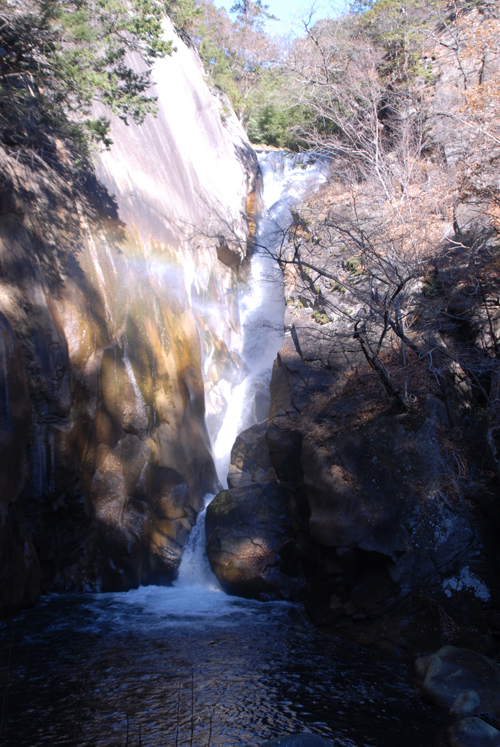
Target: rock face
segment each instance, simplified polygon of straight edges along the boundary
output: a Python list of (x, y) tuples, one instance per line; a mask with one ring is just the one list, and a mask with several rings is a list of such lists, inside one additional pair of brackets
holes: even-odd
[(6, 317), (0, 313), (0, 352), (1, 370), (5, 373), (1, 380), (0, 419), (0, 462), (2, 469), (0, 476), (0, 496), (2, 511), (0, 531), (0, 581), (5, 614), (13, 612), (24, 603), (35, 603), (40, 591), (40, 570), (37, 556), (30, 538), (25, 528), (16, 500), (27, 478), (28, 470), (27, 447), (30, 439), (32, 412), (21, 347)]
[(268, 424), (267, 420), (250, 427), (242, 432), (237, 438), (231, 452), (231, 460), (228, 477), (228, 488), (234, 488), (260, 481), (268, 481), (276, 477), (274, 472), (265, 440), (265, 434)]
[[(492, 645), (487, 611), (496, 594), (488, 548), (494, 547), (494, 538), (471, 510), (471, 497), (456, 480), (451, 454), (442, 444), (449, 425), (446, 407), (424, 380), (416, 391), (417, 404), (408, 414), (395, 411), (371, 373), (362, 374), (362, 359), (359, 363), (358, 380), (353, 380), (334, 344), (322, 348), (314, 336), (314, 325), (296, 324), (287, 335), (272, 372), (270, 414), (265, 436), (269, 458), (287, 504), (287, 555), (307, 579), (306, 606), (315, 619), (363, 642), (413, 651), (449, 640), (485, 650)], [(232, 488), (214, 501), (210, 523), (212, 535), (208, 547), (211, 564), (225, 587), (239, 594), (239, 569), (245, 567), (245, 594), (260, 594), (261, 568), (252, 567), (243, 544), (254, 536), (266, 536), (267, 516), (252, 524), (248, 517), (255, 496), (263, 496), (275, 481), (262, 483), (262, 473), (269, 468), (262, 442), (264, 423), (242, 434), (233, 449), (230, 476)], [(468, 631), (472, 614), (476, 631)]]
[(304, 581), (296, 556), (289, 504), (293, 499), (293, 495), (285, 485), (278, 483), (271, 462), (265, 439), (268, 421), (263, 421), (243, 431), (237, 438), (232, 450), (228, 479), (229, 489), (218, 494), (209, 506), (206, 514), (207, 552), (212, 569), (226, 592), (232, 594), (261, 599), (303, 599)]
[(302, 588), (298, 565), (294, 560), (293, 545), (291, 538), (291, 529), (287, 507), (287, 491), (274, 479), (269, 482), (255, 482), (220, 492), (208, 507), (206, 516), (207, 552), (211, 567), (225, 591), (236, 595), (264, 600), (273, 599), (297, 599)]
[[(227, 405), (226, 396), (240, 375), (237, 273), (248, 231), (244, 208), (256, 171), (256, 159), (236, 120), (221, 118), (222, 101), (206, 87), (199, 59), (177, 38), (177, 53), (159, 62), (155, 72), (160, 116), (140, 128), (113, 121), (113, 148), (100, 156), (96, 176), (74, 174), (59, 151), (52, 162), (30, 167), (3, 155), (0, 209), (0, 378), (1, 406), (0, 431), (2, 519), (0, 529), (0, 614), (8, 614), (36, 600), (40, 591), (72, 589), (124, 589), (142, 583), (167, 582), (175, 576), (182, 550), (206, 492), (213, 490), (217, 482), (204, 415), (217, 418)], [(222, 244), (231, 248), (231, 263), (217, 257)]]
[(411, 650), (452, 639), (475, 647), (488, 646), (488, 626), (478, 621), (477, 635), (468, 637), (461, 609), (488, 607), (493, 600), (494, 582), (486, 547), (490, 539), (486, 528), (471, 511), (470, 499), (453, 477), (455, 471), (441, 439), (448, 426), (445, 406), (433, 395), (418, 392), (418, 404), (411, 413), (393, 413), (379, 391), (369, 389), (370, 374), (355, 383), (342, 368), (333, 346), (327, 359), (312, 364), (305, 358), (309, 339), (307, 329), (295, 329), (294, 335), (287, 338), (273, 370), (271, 413), (266, 438), (277, 477), (294, 488), (297, 498), (293, 515), (299, 556), (306, 548), (310, 588), (309, 609), (318, 620), (349, 631), (362, 641), (402, 646)]

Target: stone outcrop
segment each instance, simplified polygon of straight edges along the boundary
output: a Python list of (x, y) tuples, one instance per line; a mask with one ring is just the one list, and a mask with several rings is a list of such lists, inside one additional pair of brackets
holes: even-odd
[(219, 493), (208, 507), (206, 516), (207, 552), (212, 569), (226, 593), (261, 599), (304, 599), (304, 579), (296, 556), (294, 535), (291, 521), (290, 504), (295, 497), (286, 485), (277, 481), (265, 439), (268, 420), (249, 427), (239, 435), (232, 449), (228, 480), (229, 489)]
[(271, 459), (278, 478), (293, 488), (298, 499), (292, 515), (297, 534), (297, 553), (304, 556), (308, 567), (310, 590), (308, 608), (317, 619), (354, 635), (359, 640), (416, 649), (449, 640), (483, 648), (491, 645), (488, 623), (478, 615), (476, 635), (468, 633), (464, 608), (488, 610), (495, 596), (492, 556), (493, 536), (488, 533), (488, 525), (471, 510), (471, 494), (456, 480), (452, 454), (442, 444), (449, 427), (446, 409), (423, 380), (413, 410), (407, 413), (394, 412), (382, 393), (373, 374), (359, 375), (357, 383), (342, 367), (333, 345), (326, 360), (307, 361), (304, 354), (311, 339), (306, 324), (302, 329), (297, 325), (279, 353), (273, 374), (271, 411), (266, 437)]
[(255, 482), (266, 482), (276, 477), (271, 462), (265, 439), (265, 435), (268, 424), (267, 420), (250, 427), (239, 434), (232, 449), (228, 478), (228, 488), (235, 488)]
[(481, 712), (500, 715), (500, 670), (497, 664), (487, 657), (469, 650), (450, 646), (445, 646), (436, 652), (427, 656), (420, 657), (416, 660), (415, 669), (417, 676), (421, 682), (421, 689), (423, 696), (440, 706), (452, 711), (460, 694), (466, 691), (476, 693), (477, 703), (473, 710), (477, 713)]
[[(296, 315), (287, 317), (291, 327), (273, 369), (270, 415), (265, 435), (269, 458), (287, 505), (287, 554), (307, 580), (306, 607), (316, 620), (363, 642), (412, 651), (449, 641), (485, 650), (492, 648), (488, 611), (495, 598), (494, 564), (490, 561), (495, 536), (472, 508), (470, 492), (456, 480), (452, 455), (442, 441), (450, 429), (447, 410), (422, 373), (421, 390), (416, 389), (414, 407), (407, 413), (396, 412), (372, 373), (364, 371), (361, 357), (357, 381), (343, 364), (342, 352), (333, 344), (322, 346), (304, 309), (299, 326)], [(237, 515), (249, 498), (263, 500), (271, 483), (261, 481), (267, 463), (261, 439), (265, 429), (263, 423), (242, 434), (233, 449), (230, 479), (236, 487), (219, 498), (225, 519), (212, 515), (209, 555), (219, 579), (229, 579), (240, 564), (250, 567), (236, 538), (240, 536), (240, 523), (246, 524), (243, 535), (247, 540), (266, 526), (265, 520), (248, 529), (250, 522)], [(238, 594), (237, 583), (227, 580), (227, 588)], [(258, 585), (249, 585), (245, 592), (259, 594)], [(475, 632), (470, 632), (470, 619), (474, 619)]]
[(274, 479), (268, 482), (254, 482), (220, 492), (208, 507), (206, 517), (207, 552), (210, 564), (222, 587), (227, 593), (264, 600), (275, 599), (298, 599), (303, 585), (298, 565), (295, 559), (287, 501), (287, 491)]
[(458, 720), (447, 729), (449, 743), (454, 747), (497, 747), (500, 743), (500, 735), (498, 719), (500, 712), (500, 670), (497, 664), (486, 656), (452, 646), (446, 646), (432, 654), (418, 658), (415, 664), (415, 670), (419, 680), (423, 697), (448, 710), (450, 716)]
[[(8, 614), (36, 600), (40, 591), (75, 589), (114, 590), (174, 579), (183, 548), (206, 492), (214, 490), (217, 482), (205, 417), (216, 421), (224, 410), (231, 387), (241, 378), (237, 305), (237, 268), (244, 253), (248, 228), (244, 209), (256, 171), (256, 159), (235, 117), (221, 117), (222, 100), (207, 88), (199, 59), (179, 38), (175, 40), (177, 51), (154, 68), (160, 114), (139, 128), (116, 119), (112, 123), (113, 148), (99, 157), (95, 175), (74, 172), (61, 149), (50, 160), (25, 164), (2, 154), (0, 214), (0, 385), (2, 414), (0, 425), (2, 519), (0, 529), (0, 614)], [(232, 263), (219, 258), (221, 235), (232, 251)]]

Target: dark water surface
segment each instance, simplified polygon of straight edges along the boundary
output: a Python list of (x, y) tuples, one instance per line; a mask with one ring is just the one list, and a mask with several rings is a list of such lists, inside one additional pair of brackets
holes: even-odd
[(123, 746), (128, 742), (129, 747), (139, 745), (139, 729), (142, 747), (208, 747), (223, 747), (258, 744), (283, 733), (308, 731), (334, 739), (335, 745), (390, 747), (431, 747), (437, 743), (440, 713), (422, 702), (411, 682), (411, 664), (337, 640), (316, 629), (298, 606), (281, 603), (260, 603), (243, 600), (195, 586), (186, 588), (149, 587), (121, 594), (51, 596), (43, 601), (40, 606), (0, 625), (1, 661), (0, 703), (4, 712), (0, 743), (6, 747), (34, 747), (38, 745)]

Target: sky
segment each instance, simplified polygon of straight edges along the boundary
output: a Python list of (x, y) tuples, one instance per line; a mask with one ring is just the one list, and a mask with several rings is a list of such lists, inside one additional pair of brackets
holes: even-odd
[[(268, 32), (272, 34), (287, 34), (295, 28), (297, 29), (300, 16), (307, 12), (313, 4), (316, 10), (315, 18), (319, 19), (331, 15), (336, 15), (346, 4), (344, 0), (313, 0), (291, 0), (263, 0), (263, 3), (269, 6), (269, 12), (277, 17), (280, 21), (268, 21), (266, 25)], [(223, 7), (229, 11), (235, 0), (214, 0), (215, 7)], [(299, 29), (294, 33), (300, 33)]]

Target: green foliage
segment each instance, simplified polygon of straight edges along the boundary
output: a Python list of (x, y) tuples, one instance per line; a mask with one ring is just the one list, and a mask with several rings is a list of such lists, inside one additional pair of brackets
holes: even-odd
[(363, 274), (363, 268), (360, 266), (359, 259), (355, 257), (346, 260), (345, 265), (346, 270), (352, 275), (358, 276)]
[(313, 317), (316, 322), (321, 325), (327, 324), (327, 323), (331, 322), (331, 320), (328, 316), (328, 315), (324, 313), (317, 310), (316, 309), (313, 313)]
[(372, 8), (377, 0), (353, 0), (350, 6), (350, 10), (352, 14), (356, 15), (357, 14), (364, 13)]
[(240, 109), (240, 94), (233, 73), (233, 62), (231, 53), (229, 49), (217, 45), (211, 38), (202, 38), (199, 45), (198, 50), (205, 67), (215, 85), (222, 89), (229, 98), (236, 112)]
[(254, 92), (251, 102), (252, 106), (247, 123), (247, 133), (251, 142), (257, 145), (264, 144), (295, 151), (308, 146), (301, 136), (301, 133), (311, 128), (321, 130), (321, 124), (317, 119), (313, 109), (300, 103), (292, 105), (289, 86), (289, 82), (280, 67), (276, 67), (264, 73), (258, 90)]
[(332, 291), (335, 292), (343, 294), (346, 292), (346, 288), (342, 285), (337, 282), (333, 281), (331, 281), (331, 285), (330, 286)]
[(221, 108), (220, 115), (221, 120), (224, 125), (226, 124), (229, 119), (231, 115), (231, 110), (225, 105), (224, 104)]
[(426, 32), (436, 21), (434, 11), (445, 4), (440, 0), (406, 0), (403, 4), (398, 0), (378, 0), (374, 2), (366, 2), (366, 11), (360, 15), (360, 29), (376, 43), (382, 45), (386, 52), (380, 71), (384, 76), (389, 77), (398, 82), (409, 83), (418, 76), (428, 77), (430, 72), (421, 65), (422, 47)]
[(271, 18), (266, 6), (259, 0), (243, 0), (236, 2), (232, 9), (234, 18), (230, 18), (225, 10), (215, 8), (211, 0), (200, 0), (203, 17), (196, 26), (195, 40), (202, 60), (214, 83), (226, 93), (241, 122), (246, 125), (252, 112), (261, 106), (269, 92), (268, 77), (273, 68), (279, 51), (266, 35), (264, 25), (266, 19)]
[(442, 281), (440, 277), (436, 275), (424, 278), (422, 285), (422, 291), (425, 297), (431, 299), (439, 297), (444, 294), (444, 289)]
[[(0, 137), (6, 145), (42, 150), (57, 138), (70, 143), (73, 149), (86, 154), (91, 140), (109, 145), (109, 123), (105, 117), (92, 118), (92, 107), (98, 101), (124, 120), (141, 123), (147, 114), (155, 114), (156, 108), (155, 99), (147, 94), (151, 84), (151, 69), (155, 59), (171, 54), (174, 50), (173, 44), (162, 39), (162, 21), (169, 12), (180, 25), (188, 23), (197, 12), (193, 0), (182, 0), (174, 5), (167, 0), (22, 0), (14, 5), (0, 4), (0, 47), (4, 50), (0, 60)], [(131, 51), (140, 54), (145, 64), (139, 73), (130, 66), (127, 56)]]
[(264, 32), (264, 24), (266, 20), (277, 20), (276, 16), (269, 12), (269, 5), (262, 4), (262, 0), (235, 0), (230, 10), (233, 13), (237, 14), (237, 23), (240, 25), (246, 25), (251, 27), (262, 33)]
[(269, 102), (255, 108), (250, 114), (247, 127), (247, 131), (250, 141), (255, 144), (265, 144), (296, 151), (300, 147), (293, 129), (304, 119), (302, 108), (297, 106), (288, 108), (273, 102)]

